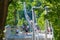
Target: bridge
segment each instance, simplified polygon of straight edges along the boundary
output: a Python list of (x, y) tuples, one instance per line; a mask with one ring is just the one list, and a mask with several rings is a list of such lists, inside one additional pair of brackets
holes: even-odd
[[(41, 30), (40, 32), (37, 32), (35, 30), (36, 25), (35, 25), (37, 23), (35, 22), (35, 13), (33, 12), (34, 11), (33, 8), (39, 8), (39, 7), (32, 7), (32, 20), (31, 21), (29, 15), (27, 14), (27, 11), (26, 11), (26, 5), (25, 2), (23, 4), (24, 5), (24, 14), (27, 21), (29, 25), (31, 27), (32, 24), (32, 28), (33, 28), (32, 32), (26, 34), (24, 32), (21, 32), (20, 30), (18, 34), (14, 34), (14, 33), (13, 34), (11, 33), (11, 26), (8, 25), (8, 26), (5, 27), (4, 34), (5, 34), (5, 39), (4, 40), (53, 40), (53, 29), (51, 24), (52, 31), (50, 31), (49, 33), (47, 29), (49, 29), (50, 30), (50, 28), (48, 26), (49, 26), (49, 21), (47, 19), (45, 20), (45, 30), (44, 31)], [(16, 28), (13, 28), (15, 33)], [(31, 23), (33, 23), (31, 24)], [(45, 9), (46, 10), (46, 9)], [(48, 28), (47, 27), (48, 27)]]

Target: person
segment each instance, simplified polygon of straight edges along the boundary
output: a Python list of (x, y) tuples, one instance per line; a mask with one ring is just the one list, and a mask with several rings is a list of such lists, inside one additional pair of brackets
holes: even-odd
[(52, 27), (50, 27), (50, 31), (52, 32)]
[(50, 29), (50, 34), (52, 34), (53, 30), (51, 26)]
[(50, 27), (49, 28), (48, 26), (47, 31), (50, 32)]
[(40, 29), (38, 25), (36, 25), (36, 28), (39, 33), (40, 31)]
[(27, 34), (29, 30), (29, 26), (28, 26), (24, 23), (23, 22), (23, 27), (22, 27), (26, 34)]
[(16, 28), (16, 34), (19, 34), (19, 30), (20, 29)]

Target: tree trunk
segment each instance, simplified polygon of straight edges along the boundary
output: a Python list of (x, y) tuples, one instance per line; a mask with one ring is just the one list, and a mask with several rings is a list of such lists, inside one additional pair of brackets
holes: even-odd
[(4, 40), (2, 39), (4, 35), (4, 33), (3, 33), (5, 22), (7, 14), (8, 4), (8, 0), (0, 0), (0, 40)]

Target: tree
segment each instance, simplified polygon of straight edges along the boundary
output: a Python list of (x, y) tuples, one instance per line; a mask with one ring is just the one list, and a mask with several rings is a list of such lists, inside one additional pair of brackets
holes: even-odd
[[(19, 15), (18, 24), (21, 25), (22, 25), (24, 21), (26, 21), (25, 17), (24, 19), (23, 5), (23, 4), (20, 3), (23, 2), (21, 3), (26, 2), (26, 6), (28, 11), (30, 11), (33, 5), (34, 6), (38, 6), (42, 8), (40, 9), (36, 9), (34, 10), (36, 14), (38, 21), (38, 25), (40, 25), (42, 29), (44, 29), (43, 25), (44, 27), (44, 21), (46, 17), (53, 25), (54, 31), (54, 36), (56, 40), (59, 40), (60, 38), (60, 31), (59, 33), (60, 29), (60, 26), (59, 28), (60, 24), (60, 0), (37, 0), (39, 1), (35, 0), (13, 0), (9, 6), (8, 11), (8, 16), (6, 22), (6, 24), (12, 24), (13, 26), (14, 21), (13, 23), (14, 19), (13, 21), (14, 17), (14, 13), (13, 15), (15, 9), (17, 9), (17, 11), (20, 11), (18, 17)], [(47, 15), (43, 14), (46, 12), (44, 12), (44, 8), (45, 6), (49, 6), (49, 10), (50, 12), (49, 11)]]

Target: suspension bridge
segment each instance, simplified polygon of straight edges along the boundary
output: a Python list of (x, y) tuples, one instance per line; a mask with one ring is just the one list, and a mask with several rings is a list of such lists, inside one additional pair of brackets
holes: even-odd
[[(24, 5), (24, 15), (25, 15), (25, 17), (30, 27), (32, 27), (32, 32), (30, 32), (26, 34), (24, 32), (19, 31), (20, 30), (20, 27), (18, 28), (18, 33), (17, 34), (14, 34), (16, 32), (16, 28), (13, 28), (13, 33), (11, 33), (11, 30), (12, 29), (11, 26), (7, 25), (7, 26), (5, 26), (5, 30), (4, 29), (5, 39), (4, 40), (53, 40), (54, 34), (53, 34), (53, 28), (52, 28), (52, 24), (50, 23), (51, 26), (49, 26), (49, 22), (48, 19), (45, 20), (45, 30), (43, 31), (42, 30), (39, 32), (38, 31), (35, 31), (35, 28), (37, 23), (35, 22), (36, 19), (35, 19), (36, 17), (35, 16), (34, 10), (33, 10), (34, 8), (40, 8), (40, 7), (32, 7), (32, 20), (31, 17), (29, 17), (29, 15), (27, 14), (27, 10), (26, 10), (26, 3), (25, 2), (23, 4)], [(45, 10), (47, 14), (47, 9), (45, 8)], [(49, 29), (47, 30), (47, 29)], [(30, 19), (31, 19), (31, 20)], [(48, 31), (49, 30), (49, 31)], [(52, 30), (52, 31), (51, 31)]]

